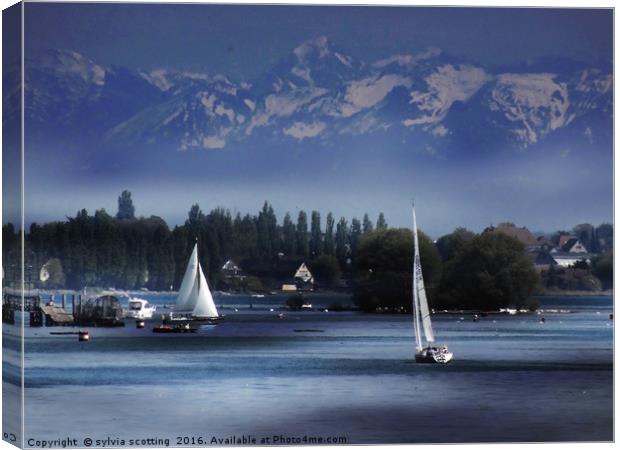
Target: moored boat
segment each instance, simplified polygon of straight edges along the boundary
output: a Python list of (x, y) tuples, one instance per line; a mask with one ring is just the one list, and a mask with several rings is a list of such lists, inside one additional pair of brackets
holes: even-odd
[(124, 318), (145, 319), (151, 319), (157, 307), (150, 305), (148, 301), (143, 299), (137, 298), (130, 298), (128, 302), (128, 308), (124, 312)]
[(188, 324), (178, 324), (176, 325), (162, 324), (153, 328), (152, 332), (156, 333), (194, 333), (198, 330), (192, 327)]
[(170, 321), (184, 321), (214, 323), (222, 319), (218, 312), (198, 258), (198, 244), (196, 243), (191, 254), (181, 286), (178, 293), (174, 309), (169, 315)]

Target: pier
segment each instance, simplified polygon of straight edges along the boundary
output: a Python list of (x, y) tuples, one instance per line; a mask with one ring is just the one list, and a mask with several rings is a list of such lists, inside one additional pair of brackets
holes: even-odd
[[(3, 292), (2, 322), (9, 324), (15, 324), (17, 313), (24, 314), (23, 318), (29, 327), (72, 326), (124, 326), (121, 302), (114, 295), (106, 295), (94, 296), (84, 300), (83, 294), (76, 292), (57, 294), (44, 293), (34, 290), (25, 290), (22, 297), (22, 291), (6, 288)], [(56, 295), (60, 295), (60, 304), (56, 303)], [(70, 306), (67, 302), (70, 298)]]

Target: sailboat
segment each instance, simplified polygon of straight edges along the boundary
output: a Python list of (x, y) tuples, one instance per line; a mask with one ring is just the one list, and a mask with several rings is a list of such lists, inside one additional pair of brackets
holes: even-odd
[[(435, 341), (431, 320), (423, 277), (419, 251), (418, 235), (415, 210), (412, 204), (413, 218), (414, 252), (413, 267), (413, 312), (414, 330), (416, 342), (415, 360), (419, 363), (435, 363), (444, 364), (450, 362), (453, 358), (453, 354), (447, 350), (447, 346), (437, 347), (431, 346)], [(427, 344), (423, 344), (422, 333)]]
[(220, 319), (218, 312), (198, 258), (198, 244), (196, 243), (191, 254), (177, 297), (174, 310), (170, 315), (171, 320), (214, 321)]

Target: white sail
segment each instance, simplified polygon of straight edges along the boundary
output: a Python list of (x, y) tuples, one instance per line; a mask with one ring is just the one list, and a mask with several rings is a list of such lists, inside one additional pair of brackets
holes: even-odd
[[(432, 328), (430, 313), (427, 300), (422, 272), (422, 268), (420, 260), (417, 226), (415, 213), (415, 209), (412, 207), (413, 215), (414, 249), (413, 276), (413, 286), (414, 306), (416, 321), (416, 328), (418, 328), (418, 319), (422, 321), (423, 328), (425, 337), (427, 342), (431, 343), (435, 341), (434, 334)], [(418, 347), (421, 345), (416, 334), (416, 339)], [(415, 332), (419, 334), (419, 328)]]
[(192, 311), (195, 305), (195, 298), (192, 294), (196, 284), (198, 265), (198, 249), (196, 244), (191, 254), (182, 283), (177, 296), (176, 302), (175, 311)]
[(195, 306), (193, 310), (193, 316), (198, 317), (218, 317), (218, 313), (216, 307), (200, 264), (198, 266), (198, 275), (196, 278), (194, 293), (195, 291)]

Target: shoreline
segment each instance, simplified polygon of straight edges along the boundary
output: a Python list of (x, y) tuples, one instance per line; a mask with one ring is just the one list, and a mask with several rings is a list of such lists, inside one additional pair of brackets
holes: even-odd
[(533, 297), (585, 297), (590, 296), (609, 297), (613, 297), (613, 289), (602, 291), (594, 291), (572, 290), (546, 290), (539, 293), (533, 294)]
[[(351, 296), (353, 293), (339, 291), (323, 290), (317, 291), (304, 291), (267, 293), (262, 294), (256, 293), (244, 293), (220, 291), (213, 291), (213, 294), (234, 295), (242, 296), (263, 295), (266, 297), (275, 296), (299, 294), (310, 297), (332, 296), (337, 297)], [(601, 291), (567, 290), (544, 290), (533, 294), (532, 297), (575, 296), (590, 296), (613, 297), (614, 293), (613, 289)], [(124, 295), (138, 295), (142, 294), (155, 295), (176, 295), (178, 291), (153, 291), (133, 290), (111, 289), (101, 289), (102, 292), (106, 292)], [(79, 293), (82, 291), (66, 289), (34, 289), (33, 291), (48, 293), (56, 295)]]

